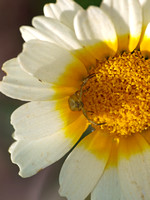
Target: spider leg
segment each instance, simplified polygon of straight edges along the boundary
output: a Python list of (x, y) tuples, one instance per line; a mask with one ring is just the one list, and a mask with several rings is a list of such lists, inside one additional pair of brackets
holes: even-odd
[(92, 74), (91, 74), (84, 79), (82, 84), (81, 87), (79, 97), (80, 102), (82, 97), (83, 91), (83, 87), (87, 82), (89, 79), (95, 76), (95, 73), (94, 73)]
[(83, 107), (82, 106), (82, 111), (84, 115), (88, 120), (91, 124), (96, 125), (103, 125), (107, 123), (103, 122), (105, 123), (96, 123), (90, 119), (88, 118), (87, 113)]

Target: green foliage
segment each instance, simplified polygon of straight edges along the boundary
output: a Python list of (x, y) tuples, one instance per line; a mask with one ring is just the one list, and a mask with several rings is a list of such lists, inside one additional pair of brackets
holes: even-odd
[[(85, 9), (89, 6), (92, 5), (99, 6), (102, 0), (73, 0), (75, 1)], [(34, 9), (36, 5), (36, 9), (37, 9), (39, 13), (42, 12), (41, 8), (42, 8), (44, 4), (49, 3), (54, 3), (57, 1), (55, 0), (47, 0), (41, 1), (43, 0), (37, 0), (35, 5), (35, 1), (31, 1), (34, 2), (33, 7)]]
[(91, 5), (99, 6), (102, 0), (74, 0), (84, 8), (86, 8)]

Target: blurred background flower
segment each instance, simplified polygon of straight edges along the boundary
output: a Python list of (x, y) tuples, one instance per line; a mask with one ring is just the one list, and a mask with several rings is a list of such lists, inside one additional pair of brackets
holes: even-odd
[[(65, 198), (59, 197), (58, 190), (59, 186), (58, 181), (59, 171), (64, 159), (62, 159), (58, 162), (42, 171), (38, 174), (30, 178), (22, 179), (18, 174), (18, 167), (10, 162), (10, 157), (8, 151), (9, 146), (12, 144), (13, 140), (10, 135), (13, 133), (13, 128), (10, 124), (10, 116), (13, 111), (25, 102), (14, 100), (4, 96), (5, 95), (0, 94), (0, 199), (3, 200), (64, 200)], [(55, 0), (12, 0), (0, 0), (0, 67), (7, 60), (17, 56), (21, 52), (23, 40), (22, 39), (18, 28), (22, 25), (31, 25), (31, 21), (32, 17), (43, 14), (43, 5), (47, 3), (54, 3)], [(85, 8), (91, 4), (96, 5), (100, 4), (101, 0), (76, 0), (79, 4)], [(4, 75), (4, 74), (1, 70), (0, 73), (0, 81)]]

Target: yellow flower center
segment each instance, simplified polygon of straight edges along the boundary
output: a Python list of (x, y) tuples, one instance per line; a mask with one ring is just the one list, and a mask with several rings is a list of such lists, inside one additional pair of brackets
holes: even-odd
[(89, 78), (82, 88), (82, 97), (83, 107), (87, 114), (87, 118), (97, 124), (105, 122), (105, 125), (98, 125), (94, 128), (107, 128), (112, 135), (119, 136), (125, 136), (130, 135), (137, 132), (141, 132), (142, 130), (147, 129), (150, 125), (150, 59), (145, 59), (142, 55), (140, 51), (135, 51), (131, 53), (125, 53), (125, 52), (121, 55), (119, 54), (112, 58), (111, 57), (104, 61), (97, 61), (96, 68), (92, 68), (90, 71), (91, 76)]

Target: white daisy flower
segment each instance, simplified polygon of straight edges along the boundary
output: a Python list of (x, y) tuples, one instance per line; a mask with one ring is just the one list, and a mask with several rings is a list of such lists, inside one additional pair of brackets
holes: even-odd
[(23, 177), (29, 177), (55, 162), (68, 152), (78, 141), (89, 125), (93, 127), (94, 131), (80, 141), (65, 161), (60, 173), (60, 194), (70, 200), (83, 200), (91, 193), (91, 200), (150, 200), (150, 194), (150, 72), (150, 11), (150, 0), (104, 0), (100, 7), (90, 6), (86, 11), (71, 0), (58, 0), (56, 4), (47, 4), (44, 8), (44, 16), (35, 17), (32, 22), (33, 27), (24, 26), (20, 29), (25, 42), (22, 53), (15, 58), (5, 63), (3, 69), (7, 74), (3, 79), (0, 85), (1, 92), (10, 97), (30, 102), (20, 107), (12, 114), (11, 122), (15, 129), (14, 136), (15, 141), (10, 148), (12, 162), (16, 163), (20, 169), (19, 174)]

